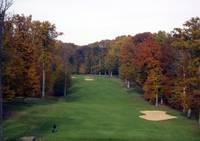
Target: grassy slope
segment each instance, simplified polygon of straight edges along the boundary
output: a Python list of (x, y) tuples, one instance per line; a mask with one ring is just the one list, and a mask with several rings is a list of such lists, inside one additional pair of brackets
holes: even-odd
[[(157, 108), (146, 103), (138, 94), (135, 90), (127, 92), (121, 85), (120, 81), (116, 79), (112, 79), (101, 77), (95, 77), (95, 81), (84, 81), (84, 76), (78, 76), (78, 78), (74, 80), (74, 86), (72, 89), (73, 92), (66, 101), (61, 99), (54, 101), (39, 102), (23, 110), (15, 117), (5, 121), (5, 135), (7, 140), (12, 140), (21, 136), (34, 135), (41, 138), (44, 141), (200, 141), (200, 129), (198, 129), (196, 123), (183, 117), (177, 112), (166, 107), (161, 107)], [(178, 119), (166, 121), (153, 122), (138, 118), (139, 114), (140, 116), (139, 110), (149, 110), (151, 109), (167, 110), (171, 114), (178, 116)], [(51, 133), (52, 123), (57, 123), (59, 129), (57, 133)]]

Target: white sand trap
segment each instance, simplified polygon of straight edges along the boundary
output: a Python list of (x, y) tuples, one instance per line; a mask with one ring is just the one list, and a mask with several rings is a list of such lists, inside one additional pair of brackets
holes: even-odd
[(85, 81), (93, 81), (94, 79), (90, 77), (85, 77)]
[(74, 79), (77, 77), (73, 76), (70, 78)]
[(166, 111), (139, 111), (143, 114), (145, 115), (139, 116), (139, 117), (147, 120), (154, 121), (159, 121), (172, 119), (176, 119), (177, 117), (176, 116), (172, 116), (166, 113)]

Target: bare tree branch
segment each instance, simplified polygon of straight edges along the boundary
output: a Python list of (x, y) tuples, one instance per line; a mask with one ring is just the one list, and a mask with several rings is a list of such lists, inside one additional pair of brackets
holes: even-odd
[(10, 8), (13, 3), (13, 0), (0, 0), (0, 14), (5, 14), (6, 11)]

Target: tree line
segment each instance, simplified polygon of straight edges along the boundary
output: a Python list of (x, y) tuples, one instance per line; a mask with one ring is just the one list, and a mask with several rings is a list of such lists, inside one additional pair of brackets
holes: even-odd
[(72, 69), (70, 60), (71, 54), (75, 48), (73, 44), (66, 44), (56, 39), (59, 35), (62, 35), (62, 33), (56, 31), (56, 26), (48, 21), (36, 21), (32, 20), (32, 16), (16, 15), (7, 18), (4, 23), (4, 28), (3, 45), (4, 47), (2, 51), (2, 83), (3, 97), (7, 100), (11, 100), (17, 97), (38, 97), (45, 98), (46, 95), (53, 95), (66, 96), (69, 88), (71, 84), (71, 77)]
[(200, 124), (200, 17), (194, 17), (184, 23), (181, 28), (175, 28), (172, 32), (168, 33), (164, 31), (160, 31), (157, 33), (152, 33), (148, 32), (137, 34), (134, 36), (120, 36), (113, 40), (105, 40), (88, 45), (77, 49), (74, 56), (75, 68), (75, 73), (88, 73), (112, 76), (113, 74), (119, 76), (124, 82), (124, 83), (128, 89), (133, 85), (137, 85), (141, 87), (144, 92), (144, 98), (152, 104), (158, 105), (165, 104), (182, 111), (186, 114), (189, 119), (193, 115), (199, 119), (199, 126)]

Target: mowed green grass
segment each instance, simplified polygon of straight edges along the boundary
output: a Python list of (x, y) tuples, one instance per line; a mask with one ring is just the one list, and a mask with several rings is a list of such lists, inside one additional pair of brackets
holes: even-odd
[[(121, 80), (103, 77), (93, 76), (94, 81), (85, 81), (83, 76), (76, 76), (77, 78), (73, 80), (73, 86), (71, 89), (71, 93), (66, 100), (62, 98), (54, 100), (39, 101), (29, 106), (19, 109), (17, 114), (4, 122), (4, 131), (5, 139), (11, 141), (23, 136), (29, 136), (34, 135), (41, 141), (200, 141), (200, 131), (195, 121), (189, 120), (176, 111), (166, 107), (161, 107), (157, 108), (149, 104), (142, 99), (140, 94), (134, 89), (127, 91), (122, 85)], [(149, 121), (139, 118), (140, 112), (142, 110), (156, 110), (166, 110), (170, 114), (178, 116), (178, 119), (163, 121)], [(54, 133), (51, 132), (54, 122), (58, 127), (58, 132)]]

